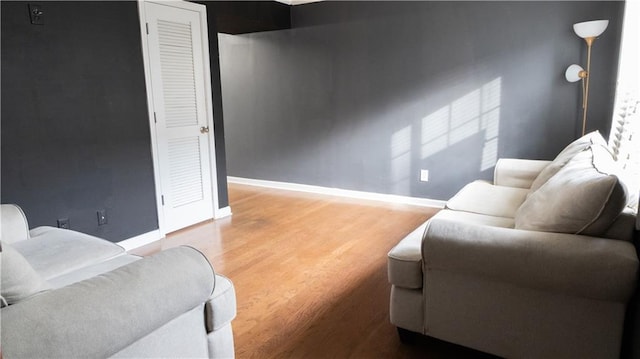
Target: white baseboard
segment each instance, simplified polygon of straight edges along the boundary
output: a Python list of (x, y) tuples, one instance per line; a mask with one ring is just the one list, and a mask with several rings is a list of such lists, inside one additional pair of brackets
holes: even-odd
[(391, 203), (404, 204), (426, 207), (444, 208), (446, 201), (395, 195), (350, 190), (292, 183), (252, 179), (228, 176), (228, 182), (247, 185), (270, 188), (288, 190), (301, 192), (321, 194), (344, 197), (369, 200)]
[(215, 210), (214, 213), (214, 219), (219, 219), (231, 216), (232, 214), (230, 206), (228, 206)]
[(162, 238), (158, 229), (153, 231), (149, 232), (118, 242), (117, 244), (124, 248), (127, 251), (144, 246), (158, 240)]

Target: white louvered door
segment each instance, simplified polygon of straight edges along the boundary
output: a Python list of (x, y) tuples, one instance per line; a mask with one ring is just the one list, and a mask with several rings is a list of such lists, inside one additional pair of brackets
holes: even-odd
[(213, 217), (212, 183), (210, 153), (209, 118), (207, 110), (205, 83), (205, 67), (210, 65), (204, 61), (200, 12), (171, 6), (171, 1), (163, 4), (145, 3), (145, 8), (148, 31), (147, 39), (152, 86), (156, 136), (165, 232), (171, 232)]

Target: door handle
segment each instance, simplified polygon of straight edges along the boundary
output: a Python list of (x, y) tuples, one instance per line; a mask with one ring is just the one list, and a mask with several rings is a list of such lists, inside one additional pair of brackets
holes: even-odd
[(208, 126), (206, 127), (202, 126), (201, 128), (200, 126), (200, 131), (203, 135), (204, 134), (209, 132), (209, 128)]

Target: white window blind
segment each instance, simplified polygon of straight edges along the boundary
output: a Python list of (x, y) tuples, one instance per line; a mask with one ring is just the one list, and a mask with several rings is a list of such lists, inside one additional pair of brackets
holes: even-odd
[[(623, 179), (631, 193), (632, 198), (637, 198), (640, 188), (640, 85), (638, 81), (640, 77), (640, 71), (638, 67), (640, 63), (640, 23), (632, 20), (640, 18), (640, 2), (633, 1), (626, 3), (620, 56), (615, 105), (612, 125), (609, 140), (609, 145), (616, 159), (621, 166)], [(637, 209), (637, 199), (635, 204)]]

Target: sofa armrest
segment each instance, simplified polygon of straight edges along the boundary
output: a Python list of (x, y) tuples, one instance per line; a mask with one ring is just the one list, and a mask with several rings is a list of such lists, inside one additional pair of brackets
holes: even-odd
[(230, 279), (219, 274), (216, 274), (215, 289), (205, 304), (205, 322), (207, 333), (213, 332), (231, 323), (231, 321), (236, 317), (236, 298), (235, 289)]
[(214, 286), (214, 273), (207, 259), (198, 251), (188, 247), (181, 247), (164, 251), (101, 275), (61, 288), (44, 293), (2, 309), (2, 352), (8, 358), (80, 357), (85, 358), (109, 357), (182, 314), (204, 303), (212, 293)]
[(508, 283), (516, 286), (580, 297), (626, 303), (635, 289), (638, 266), (638, 259), (633, 245), (628, 242), (577, 235), (528, 231), (486, 226), (442, 219), (432, 219), (423, 239), (422, 251), (426, 282), (430, 271), (445, 271), (480, 277), (499, 282)]
[(2, 204), (0, 207), (0, 240), (6, 243), (11, 243), (23, 240), (29, 239), (29, 232), (28, 223), (25, 215), (21, 208), (14, 204)]
[(523, 188), (528, 189), (538, 175), (551, 161), (518, 159), (499, 159), (495, 166), (494, 175), (494, 184), (500, 186)]

